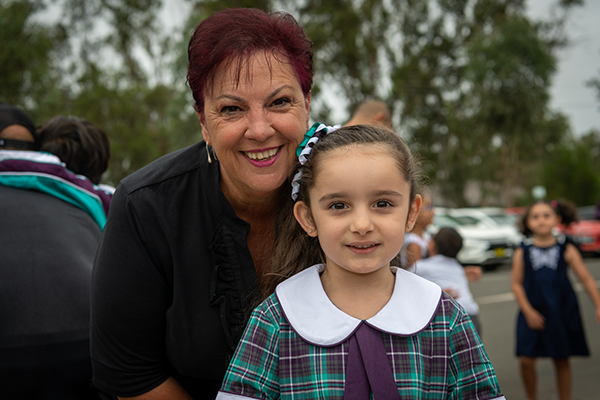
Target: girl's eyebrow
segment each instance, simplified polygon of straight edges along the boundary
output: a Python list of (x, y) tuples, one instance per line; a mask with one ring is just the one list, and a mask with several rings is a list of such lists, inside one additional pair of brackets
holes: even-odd
[[(350, 196), (344, 192), (335, 192), (326, 194), (319, 199), (319, 202), (323, 202), (345, 197)], [(370, 195), (378, 197), (380, 196), (395, 197), (403, 197), (402, 194), (394, 190), (379, 190), (374, 192)]]
[(373, 193), (373, 195), (378, 196), (397, 196), (401, 197), (404, 196), (400, 193), (396, 191), (392, 190), (381, 190)]
[(338, 192), (336, 193), (330, 193), (326, 194), (319, 199), (319, 202), (323, 202), (348, 196), (346, 193), (342, 192)]

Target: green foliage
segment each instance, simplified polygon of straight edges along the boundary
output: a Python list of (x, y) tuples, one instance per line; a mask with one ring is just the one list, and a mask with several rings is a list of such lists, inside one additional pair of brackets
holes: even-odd
[[(312, 119), (331, 123), (335, 111), (348, 113), (365, 99), (380, 98), (391, 107), (396, 130), (419, 152), (430, 181), (440, 189), (447, 205), (467, 205), (466, 187), (478, 186), (483, 204), (515, 205), (521, 194), (542, 181), (556, 197), (583, 196), (594, 189), (574, 179), (557, 180), (561, 163), (577, 169), (582, 181), (595, 182), (592, 171), (600, 171), (598, 131), (576, 140), (569, 137), (570, 127), (566, 117), (549, 109), (549, 92), (556, 69), (556, 50), (570, 44), (562, 31), (570, 9), (582, 4), (582, 0), (555, 0), (557, 12), (552, 20), (533, 21), (525, 15), (526, 0), (387, 0), (303, 0), (229, 0), (179, 0), (191, 9), (185, 24), (167, 33), (157, 19), (162, 0), (31, 0), (0, 2), (0, 99), (24, 107), (38, 124), (57, 114), (71, 114), (88, 119), (108, 132), (112, 148), (112, 157), (105, 182), (116, 185), (123, 177), (164, 154), (201, 140), (200, 128), (186, 81), (188, 37), (201, 20), (226, 7), (254, 7), (266, 10), (285, 10), (295, 15), (314, 44), (315, 79), (312, 94)], [(48, 3), (60, 7), (60, 18), (52, 23), (41, 18)], [(600, 93), (600, 82), (597, 77), (588, 83)], [(334, 93), (333, 105), (327, 100)]]
[[(556, 68), (555, 50), (569, 42), (560, 29), (568, 15), (568, 10), (579, 2), (561, 2), (555, 19), (535, 23), (525, 15), (525, 0), (429, 1), (393, 0), (389, 2), (352, 1), (340, 0), (329, 2), (309, 0), (298, 11), (302, 22), (315, 44), (317, 84), (333, 86), (343, 93), (350, 109), (366, 98), (379, 97), (392, 107), (397, 131), (422, 150), (422, 157), (428, 161), (427, 174), (443, 194), (448, 205), (467, 205), (464, 187), (475, 182), (482, 192), (482, 203), (491, 202), (501, 205), (513, 205), (517, 189), (527, 190), (528, 176), (541, 160), (542, 148), (548, 143), (557, 143), (570, 130), (563, 117), (548, 109), (551, 80)], [(320, 93), (313, 93), (313, 101), (318, 102)]]
[(565, 198), (580, 206), (596, 204), (600, 195), (600, 175), (598, 167), (598, 153), (600, 149), (600, 134), (596, 132), (591, 132), (580, 141), (571, 141), (561, 144), (548, 153), (542, 164), (542, 184), (547, 188), (547, 198)]
[(52, 53), (60, 53), (66, 39), (65, 30), (60, 26), (49, 27), (31, 21), (31, 15), (40, 9), (40, 5), (30, 1), (0, 2), (0, 44), (0, 100), (20, 106), (27, 110), (34, 110), (37, 104), (60, 96), (56, 87), (58, 78), (56, 72), (52, 70)]

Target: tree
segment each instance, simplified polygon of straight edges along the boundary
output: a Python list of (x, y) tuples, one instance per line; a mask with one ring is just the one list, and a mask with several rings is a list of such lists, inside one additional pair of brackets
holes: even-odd
[[(0, 80), (0, 99), (24, 107), (38, 124), (57, 114), (72, 115), (88, 119), (106, 131), (111, 141), (112, 156), (105, 182), (116, 185), (122, 178), (164, 154), (198, 141), (200, 134), (196, 115), (186, 102), (185, 73), (182, 78), (160, 72), (173, 68), (171, 63), (178, 55), (177, 49), (173, 50), (174, 37), (159, 31), (156, 22), (156, 15), (161, 2), (157, 0), (120, 1), (116, 0), (65, 0), (60, 3), (60, 17), (57, 21), (40, 23), (36, 17), (48, 11), (44, 0), (16, 2), (0, 5), (0, 20), (4, 29), (0, 32), (0, 40), (7, 45), (0, 46), (0, 72), (5, 79)], [(98, 26), (109, 27), (102, 31)]]
[(578, 140), (568, 140), (561, 143), (548, 154), (541, 166), (541, 181), (547, 190), (547, 199), (565, 198), (580, 206), (593, 205), (597, 203), (600, 193), (600, 173), (598, 157), (600, 153), (600, 132), (592, 131)]
[[(541, 158), (543, 145), (557, 141), (568, 132), (564, 117), (548, 109), (548, 93), (556, 66), (555, 51), (569, 43), (561, 30), (570, 8), (582, 2), (578, 1), (561, 1), (554, 20), (534, 23), (526, 17), (524, 0), (424, 1), (393, 0), (388, 2), (337, 0), (333, 2), (308, 1), (296, 11), (310, 36), (314, 40), (317, 71), (315, 79), (317, 90), (327, 84), (349, 101), (350, 109), (365, 98), (378, 97), (392, 106), (397, 130), (414, 145), (418, 146), (425, 160), (429, 161), (428, 175), (439, 187), (450, 205), (466, 205), (464, 189), (468, 182), (475, 182), (485, 192), (483, 198), (501, 199), (504, 206), (514, 203), (513, 189), (523, 182), (522, 178)], [(319, 105), (321, 92), (313, 92), (313, 102)], [(318, 117), (327, 120), (328, 108)]]
[[(186, 24), (172, 33), (162, 30), (157, 19), (161, 0), (32, 0), (0, 4), (1, 38), (8, 45), (0, 47), (0, 74), (0, 95), (7, 101), (23, 106), (39, 124), (55, 114), (71, 114), (86, 118), (105, 129), (111, 139), (113, 154), (107, 179), (112, 184), (161, 155), (200, 140), (201, 133), (190, 92), (186, 85), (187, 45), (191, 31), (204, 18), (225, 7), (250, 7), (285, 10), (295, 15), (314, 43), (315, 75), (311, 107), (313, 119), (334, 124), (332, 110), (349, 112), (365, 99), (378, 98), (391, 105), (396, 130), (420, 153), (431, 181), (442, 191), (447, 205), (466, 205), (465, 187), (474, 186), (481, 191), (481, 203), (496, 202), (511, 206), (517, 189), (526, 191), (541, 179), (540, 163), (570, 134), (567, 118), (548, 108), (548, 93), (556, 66), (555, 51), (569, 44), (562, 30), (569, 9), (583, 3), (579, 0), (558, 0), (556, 18), (546, 21), (532, 21), (525, 16), (525, 0), (481, 0), (461, 1), (439, 0), (360, 0), (304, 1), (236, 0), (227, 4), (214, 0), (180, 0), (191, 8)], [(39, 18), (50, 4), (60, 9), (58, 20), (41, 23)]]
[(0, 100), (21, 107), (34, 116), (41, 103), (51, 103), (61, 96), (58, 86), (59, 76), (53, 66), (53, 57), (63, 52), (66, 39), (66, 32), (62, 26), (45, 26), (32, 20), (32, 16), (44, 8), (42, 3), (30, 1), (0, 2), (0, 44)]

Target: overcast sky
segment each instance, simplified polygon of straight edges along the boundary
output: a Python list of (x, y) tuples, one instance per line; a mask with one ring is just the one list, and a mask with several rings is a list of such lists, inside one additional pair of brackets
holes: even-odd
[[(569, 117), (573, 131), (577, 136), (588, 132), (592, 129), (600, 130), (600, 102), (596, 97), (595, 91), (586, 86), (585, 82), (591, 78), (600, 75), (600, 0), (585, 0), (585, 5), (576, 9), (571, 16), (567, 29), (569, 35), (573, 41), (572, 47), (559, 53), (559, 60), (558, 71), (555, 77), (551, 91), (552, 97), (551, 107), (564, 113)], [(169, 0), (165, 2), (163, 15), (166, 26), (181, 23), (185, 14), (181, 2)], [(549, 14), (549, 5), (556, 2), (545, 0), (527, 0), (530, 14), (534, 19), (547, 18)]]
[[(566, 30), (574, 42), (572, 48), (559, 53), (559, 59), (558, 72), (555, 78), (552, 89), (552, 108), (559, 110), (569, 116), (573, 132), (578, 135), (586, 133), (593, 129), (600, 130), (600, 103), (593, 89), (586, 86), (585, 82), (595, 76), (600, 76), (600, 0), (586, 0), (585, 5), (576, 9), (572, 15)], [(537, 19), (547, 17), (549, 9), (548, 0), (528, 0), (530, 15)]]

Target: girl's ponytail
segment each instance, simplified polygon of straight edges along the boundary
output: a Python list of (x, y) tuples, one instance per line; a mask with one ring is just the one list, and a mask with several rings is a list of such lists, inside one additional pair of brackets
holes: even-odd
[(575, 204), (567, 200), (561, 199), (556, 199), (558, 200), (553, 200), (549, 203), (560, 217), (561, 218), (561, 222), (566, 228), (572, 223), (579, 221), (577, 210)]

